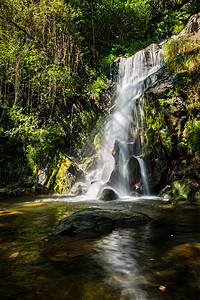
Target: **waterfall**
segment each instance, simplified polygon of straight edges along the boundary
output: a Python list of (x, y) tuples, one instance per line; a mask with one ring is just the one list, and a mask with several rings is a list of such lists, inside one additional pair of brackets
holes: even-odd
[(122, 57), (118, 59), (118, 77), (111, 79), (116, 83), (115, 98), (115, 110), (111, 112), (105, 125), (102, 146), (101, 157), (99, 166), (93, 179), (93, 183), (88, 190), (86, 195), (91, 198), (96, 198), (103, 187), (113, 187), (120, 196), (127, 195), (135, 191), (145, 194), (150, 194), (147, 177), (148, 178), (145, 164), (142, 158), (142, 147), (144, 143), (144, 139), (143, 128), (145, 123), (144, 114), (143, 93), (147, 87), (151, 85), (157, 78), (156, 73), (163, 64), (163, 57), (158, 46), (153, 44), (146, 49), (138, 52), (131, 57)]
[(71, 110), (71, 116), (70, 120), (71, 118), (70, 123), (70, 146), (71, 148), (72, 139), (73, 127), (73, 123), (74, 111), (74, 109), (76, 113), (77, 112), (77, 108), (75, 104), (73, 104)]

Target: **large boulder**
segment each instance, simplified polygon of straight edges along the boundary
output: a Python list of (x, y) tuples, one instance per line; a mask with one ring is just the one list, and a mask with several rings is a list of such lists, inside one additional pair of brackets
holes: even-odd
[(72, 215), (61, 220), (54, 231), (54, 234), (57, 235), (63, 234), (68, 235), (79, 234), (85, 232), (97, 232), (102, 233), (107, 232), (111, 232), (113, 227), (113, 223), (112, 219), (111, 219), (106, 216), (100, 214), (96, 211), (84, 210), (83, 211), (79, 211), (73, 214)]
[(101, 193), (100, 198), (99, 196), (99, 200), (108, 201), (114, 200), (118, 199), (118, 195), (117, 194), (113, 189), (109, 188), (104, 188)]
[(142, 181), (141, 172), (138, 160), (135, 156), (133, 156), (129, 159), (128, 164), (128, 170), (129, 174), (130, 186), (131, 191), (136, 191), (138, 192), (140, 187), (142, 186)]
[(200, 12), (196, 14), (191, 16), (186, 26), (185, 27), (178, 36), (179, 37), (190, 37), (188, 38), (193, 39), (200, 40)]
[[(142, 184), (142, 180), (140, 168), (138, 160), (136, 156), (132, 155), (132, 153), (136, 153), (137, 156), (139, 153), (138, 148), (138, 143), (127, 143), (127, 147), (129, 154), (129, 158), (127, 161), (127, 169), (128, 175), (126, 179), (123, 176), (122, 172), (122, 168), (119, 163), (120, 157), (120, 142), (116, 139), (112, 152), (115, 162), (115, 166), (112, 172), (109, 180), (107, 184), (112, 187), (115, 186), (120, 186), (122, 182), (124, 183), (125, 181), (126, 186), (132, 191), (137, 191), (141, 188)], [(117, 199), (116, 195), (114, 195), (111, 190), (111, 192), (103, 190), (103, 197), (109, 199), (100, 199), (103, 200), (112, 200)]]
[(149, 216), (139, 212), (131, 211), (132, 210), (122, 212), (121, 210), (117, 209), (110, 210), (106, 209), (88, 208), (90, 209), (84, 209), (73, 214), (61, 220), (55, 229), (52, 235), (65, 235), (69, 236), (84, 233), (91, 233), (102, 234), (111, 232), (114, 228), (121, 227), (130, 227), (137, 223), (141, 223), (148, 222), (152, 220)]

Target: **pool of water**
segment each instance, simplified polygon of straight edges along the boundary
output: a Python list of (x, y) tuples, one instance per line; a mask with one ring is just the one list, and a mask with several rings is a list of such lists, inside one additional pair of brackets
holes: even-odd
[[(68, 299), (72, 300), (87, 299), (132, 299), (176, 299), (198, 299), (200, 294), (200, 221), (199, 206), (174, 207), (158, 199), (128, 199), (116, 202), (87, 201), (82, 198), (78, 198), (62, 196), (42, 197), (29, 197), (19, 198), (2, 198), (0, 204), (0, 295), (0, 299)], [(59, 220), (83, 208), (104, 206), (111, 209), (117, 207), (122, 210), (129, 207), (149, 215), (155, 220), (151, 223), (140, 225), (130, 229), (116, 229), (111, 233), (98, 237), (89, 236), (82, 238), (78, 236), (69, 238), (55, 237), (51, 235)]]

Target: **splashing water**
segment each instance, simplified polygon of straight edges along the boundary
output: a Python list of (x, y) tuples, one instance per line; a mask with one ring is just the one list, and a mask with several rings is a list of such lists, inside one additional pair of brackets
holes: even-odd
[[(114, 112), (110, 114), (105, 126), (102, 147), (101, 158), (99, 166), (93, 179), (94, 183), (89, 188), (86, 196), (90, 198), (96, 198), (103, 187), (109, 186), (115, 189), (119, 195), (127, 195), (134, 190), (130, 183), (133, 177), (141, 177), (142, 193), (149, 195), (150, 193), (145, 164), (142, 158), (142, 146), (144, 143), (144, 136), (143, 132), (144, 122), (144, 107), (142, 95), (146, 88), (152, 84), (157, 78), (156, 72), (160, 69), (164, 62), (163, 56), (157, 45), (153, 44), (147, 49), (140, 51), (131, 57), (123, 57), (119, 58), (118, 75), (115, 80), (117, 84), (115, 103), (117, 106)], [(131, 158), (134, 158), (140, 170), (139, 175), (130, 168), (130, 164)]]

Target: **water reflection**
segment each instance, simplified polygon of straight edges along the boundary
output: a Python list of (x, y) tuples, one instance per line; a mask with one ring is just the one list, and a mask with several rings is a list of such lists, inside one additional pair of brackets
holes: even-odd
[[(145, 258), (145, 249), (144, 240), (141, 240), (141, 234), (139, 238), (137, 230), (124, 230), (117, 230), (113, 232), (108, 236), (104, 238), (97, 243), (97, 251), (96, 258), (98, 262), (104, 269), (107, 275), (106, 278), (109, 284), (116, 286), (121, 290), (121, 299), (129, 299), (133, 300), (135, 299), (139, 300), (148, 298), (144, 287), (147, 283), (144, 277), (141, 272), (141, 267), (144, 262)], [(144, 226), (143, 230), (148, 231), (148, 226)], [(138, 242), (138, 237), (140, 240)]]
[[(0, 275), (1, 299), (32, 300), (38, 299), (75, 300), (142, 300), (199, 299), (200, 289), (200, 216), (198, 207), (173, 207), (158, 201), (146, 200), (132, 202), (126, 201), (108, 203), (87, 201), (74, 202), (70, 201), (49, 201), (49, 198), (41, 198), (41, 204), (37, 204), (39, 200), (27, 198), (23, 199), (8, 199), (6, 203), (1, 201), (0, 226)], [(98, 207), (111, 210), (116, 209), (125, 213), (131, 209), (148, 214), (155, 220), (149, 224), (139, 225), (131, 229), (117, 229), (110, 234), (102, 237), (81, 239), (79, 235), (70, 239), (50, 236), (55, 227), (61, 219), (75, 211), (90, 207)]]

